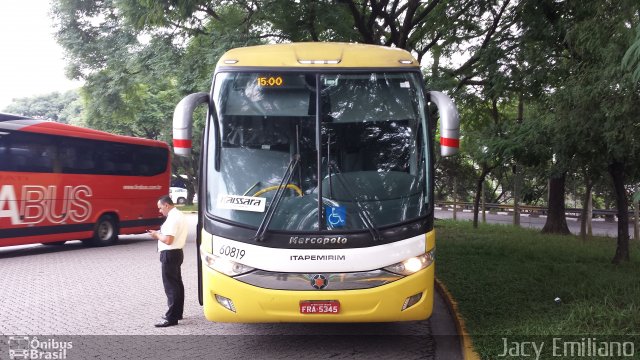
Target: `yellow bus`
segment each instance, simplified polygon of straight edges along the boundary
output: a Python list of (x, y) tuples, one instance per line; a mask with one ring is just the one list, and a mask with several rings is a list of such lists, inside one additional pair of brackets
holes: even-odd
[(207, 320), (222, 322), (383, 322), (428, 319), (433, 309), (435, 243), (433, 205), (433, 132), (428, 117), (428, 103), (436, 104), (441, 118), (441, 151), (444, 156), (456, 154), (459, 141), (459, 122), (456, 107), (444, 93), (426, 91), (418, 62), (405, 50), (368, 45), (340, 43), (295, 43), (235, 48), (223, 55), (215, 68), (211, 92), (187, 95), (176, 107), (174, 115), (174, 152), (185, 157), (190, 154), (194, 108), (203, 103), (208, 105), (201, 152), (198, 226), (199, 296)]

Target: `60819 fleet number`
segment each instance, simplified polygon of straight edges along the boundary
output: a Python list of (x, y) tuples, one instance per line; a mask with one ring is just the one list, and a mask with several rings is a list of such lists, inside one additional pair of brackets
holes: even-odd
[(245, 250), (236, 248), (236, 247), (226, 245), (222, 245), (220, 249), (219, 253), (228, 257), (236, 258), (238, 259), (242, 259), (245, 255)]

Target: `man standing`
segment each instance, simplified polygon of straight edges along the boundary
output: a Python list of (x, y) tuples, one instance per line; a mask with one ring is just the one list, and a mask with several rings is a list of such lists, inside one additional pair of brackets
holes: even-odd
[(177, 325), (179, 320), (183, 318), (184, 300), (184, 287), (181, 276), (181, 266), (184, 256), (182, 250), (186, 241), (188, 230), (188, 226), (186, 216), (174, 206), (170, 196), (165, 195), (158, 200), (157, 205), (160, 213), (167, 218), (161, 227), (160, 231), (148, 231), (153, 238), (158, 240), (158, 250), (160, 253), (160, 261), (162, 265), (162, 278), (165, 292), (167, 297), (168, 309), (162, 321), (154, 325), (157, 327), (167, 327)]

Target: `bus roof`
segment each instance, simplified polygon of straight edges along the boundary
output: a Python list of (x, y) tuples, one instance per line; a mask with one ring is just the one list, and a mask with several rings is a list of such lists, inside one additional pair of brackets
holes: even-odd
[(27, 119), (29, 118), (17, 115), (5, 113), (0, 113), (0, 121), (16, 120), (23, 119)]
[(16, 115), (0, 113), (0, 130), (16, 130), (28, 132), (90, 139), (106, 141), (145, 145), (159, 147), (169, 147), (166, 143), (160, 141), (121, 135), (117, 135), (106, 132), (51, 121), (34, 119)]
[(232, 49), (226, 52), (220, 59), (216, 67), (262, 67), (323, 68), (404, 68), (417, 69), (419, 65), (409, 52), (401, 49), (380, 46), (351, 43), (340, 43), (305, 42), (296, 43), (265, 45), (254, 46)]

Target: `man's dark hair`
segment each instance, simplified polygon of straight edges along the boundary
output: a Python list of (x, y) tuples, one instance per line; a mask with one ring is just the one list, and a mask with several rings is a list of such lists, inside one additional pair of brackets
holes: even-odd
[(174, 205), (174, 204), (170, 196), (168, 195), (164, 195), (160, 197), (158, 201), (163, 204), (168, 204), (172, 206)]

